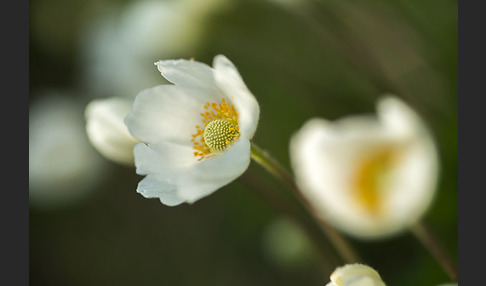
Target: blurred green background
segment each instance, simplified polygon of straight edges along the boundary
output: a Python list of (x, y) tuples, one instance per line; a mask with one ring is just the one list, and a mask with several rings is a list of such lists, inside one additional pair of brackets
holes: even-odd
[[(376, 100), (385, 93), (395, 93), (416, 110), (431, 128), (440, 152), (441, 170), (436, 198), (424, 218), (457, 263), (458, 253), (458, 148), (458, 1), (416, 0), (377, 1), (275, 0), (142, 1), (116, 0), (31, 0), (29, 25), (30, 65), (30, 112), (48, 98), (61, 98), (76, 105), (71, 114), (79, 119), (80, 133), (84, 138), (84, 106), (93, 99), (114, 96), (133, 97), (142, 89), (165, 83), (153, 63), (160, 59), (191, 58), (210, 64), (215, 54), (224, 54), (234, 63), (261, 106), (260, 122), (254, 141), (289, 169), (288, 143), (291, 136), (311, 116), (334, 119), (353, 114), (374, 112)], [(68, 179), (57, 192), (69, 192), (72, 185), (82, 194), (65, 200), (42, 201), (42, 196), (56, 196), (55, 191), (38, 190), (38, 183), (30, 178), (29, 246), (30, 285), (325, 285), (336, 265), (320, 258), (314, 245), (277, 210), (273, 208), (255, 192), (254, 185), (285, 192), (283, 185), (253, 162), (243, 176), (210, 196), (190, 205), (167, 207), (155, 199), (149, 200), (136, 193), (136, 185), (142, 177), (135, 174), (134, 168), (115, 164), (102, 157), (83, 139), (92, 160), (86, 164), (90, 172), (79, 173), (76, 179)], [(448, 277), (418, 241), (408, 232), (385, 240), (369, 242), (349, 238), (367, 264), (376, 269), (388, 285), (437, 285), (448, 281)]]

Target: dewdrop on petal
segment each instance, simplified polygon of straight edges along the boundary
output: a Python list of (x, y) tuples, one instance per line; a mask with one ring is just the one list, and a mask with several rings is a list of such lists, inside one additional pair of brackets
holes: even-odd
[(333, 122), (317, 118), (309, 120), (292, 138), (290, 146), (290, 156), (297, 183), (314, 208), (315, 213), (339, 229), (355, 237), (371, 239), (384, 237), (399, 233), (415, 223), (426, 211), (431, 203), (435, 193), (438, 174), (438, 154), (430, 133), (416, 113), (401, 100), (396, 97), (388, 96), (379, 100), (377, 116), (367, 115), (351, 116)]
[(385, 286), (385, 285), (377, 271), (370, 267), (366, 265), (362, 264), (346, 264), (345, 266), (339, 267), (331, 274), (330, 278), (330, 282), (325, 285), (327, 286)]
[(146, 177), (138, 184), (137, 191), (147, 198), (158, 198), (164, 205), (175, 206), (184, 202), (192, 203), (212, 193), (240, 176), (247, 168), (250, 162), (250, 142), (256, 130), (259, 117), (259, 105), (252, 93), (248, 90), (236, 68), (226, 57), (219, 55), (214, 58), (213, 67), (193, 60), (166, 60), (155, 63), (159, 71), (171, 84), (161, 85), (141, 91), (135, 99), (132, 110), (125, 118), (125, 122), (131, 135), (141, 142), (134, 147), (136, 173)]

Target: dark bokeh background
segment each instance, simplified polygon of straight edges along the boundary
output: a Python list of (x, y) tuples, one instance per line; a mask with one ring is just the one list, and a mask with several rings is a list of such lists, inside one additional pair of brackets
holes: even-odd
[[(291, 136), (308, 118), (316, 116), (333, 119), (352, 114), (373, 112), (376, 100), (385, 93), (395, 93), (417, 110), (432, 130), (440, 151), (441, 169), (436, 199), (424, 218), (456, 262), (458, 254), (457, 164), (458, 122), (458, 66), (457, 1), (430, 0), (364, 1), (228, 1), (232, 4), (207, 16), (201, 38), (196, 45), (189, 44), (183, 49), (148, 53), (146, 64), (147, 72), (159, 75), (152, 62), (168, 58), (191, 58), (210, 64), (215, 54), (224, 54), (235, 63), (247, 85), (257, 98), (261, 107), (260, 123), (254, 141), (289, 169), (288, 143)], [(30, 270), (30, 285), (323, 285), (329, 281), (329, 274), (336, 266), (322, 261), (309, 241), (292, 233), (299, 229), (273, 227), (282, 222), (283, 216), (261, 198), (252, 186), (260, 182), (276, 190), (285, 189), (283, 185), (253, 162), (242, 177), (210, 196), (190, 205), (168, 207), (155, 200), (149, 200), (134, 192), (140, 178), (133, 169), (106, 160), (103, 176), (84, 199), (54, 207), (40, 207), (31, 202), (29, 218)], [(94, 0), (63, 1), (59, 0), (31, 0), (30, 5), (30, 104), (41, 101), (48, 90), (60, 90), (67, 97), (85, 105), (94, 98), (113, 96), (113, 89), (96, 89), (79, 79), (88, 65), (83, 50), (96, 44), (86, 41), (85, 28), (109, 12), (116, 15), (136, 1)], [(449, 281), (447, 276), (410, 232), (382, 241), (366, 242), (349, 238), (366, 262), (380, 273), (387, 285), (435, 285)], [(302, 246), (291, 254), (289, 248), (297, 244)], [(180, 27), (175, 24), (171, 29), (177, 32)]]

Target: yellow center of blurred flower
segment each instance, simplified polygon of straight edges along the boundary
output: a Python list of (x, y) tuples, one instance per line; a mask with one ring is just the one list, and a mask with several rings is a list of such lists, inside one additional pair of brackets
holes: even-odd
[(205, 111), (201, 113), (203, 126), (196, 125), (196, 133), (192, 134), (192, 139), (194, 152), (193, 155), (198, 158), (199, 161), (211, 155), (221, 152), (225, 150), (238, 139), (239, 135), (238, 117), (238, 113), (235, 109), (234, 105), (226, 102), (224, 98), (220, 104), (207, 102), (204, 106)]
[(377, 215), (383, 210), (383, 194), (386, 190), (387, 182), (391, 166), (396, 158), (396, 152), (391, 148), (385, 148), (362, 159), (355, 174), (353, 182), (354, 196), (359, 206), (372, 215)]

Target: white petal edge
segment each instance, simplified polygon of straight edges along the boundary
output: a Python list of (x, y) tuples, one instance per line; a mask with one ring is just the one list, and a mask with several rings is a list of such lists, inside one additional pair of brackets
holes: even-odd
[(421, 136), (426, 136), (430, 137), (430, 132), (418, 113), (416, 112), (398, 97), (390, 94), (386, 94), (380, 98), (377, 104), (377, 113), (380, 120), (390, 132), (392, 132), (398, 136), (405, 137), (417, 136), (417, 132)]
[(131, 111), (132, 101), (124, 98), (116, 97), (92, 100), (85, 108), (86, 131), (89, 139), (92, 145), (105, 157), (115, 162), (120, 164), (133, 166), (134, 162), (133, 152), (133, 148), (138, 141), (131, 136), (124, 122), (124, 117)]
[(331, 274), (330, 278), (331, 282), (326, 285), (329, 286), (385, 286), (385, 285), (377, 271), (367, 265), (355, 263), (356, 264), (347, 264), (343, 266), (339, 267)]
[(169, 180), (174, 184), (175, 177), (191, 168), (198, 163), (194, 156), (192, 147), (166, 142), (158, 142), (160, 143), (147, 145), (144, 143), (140, 143), (135, 146), (133, 151), (135, 159), (136, 173), (140, 175), (151, 175), (155, 176), (160, 180)]
[(231, 182), (243, 174), (250, 164), (250, 156), (251, 148), (249, 140), (241, 137), (237, 142), (222, 154), (212, 158), (206, 159), (202, 161), (188, 172), (180, 176), (178, 183), (179, 187), (178, 192), (180, 197), (184, 199), (189, 203), (193, 203), (202, 198), (209, 195), (224, 186)]
[(151, 176), (147, 176), (140, 181), (137, 188), (137, 192), (146, 198), (159, 198), (162, 203), (168, 206), (175, 206), (180, 204), (185, 201), (179, 197), (176, 190), (176, 186), (167, 182), (157, 180)]
[(237, 69), (229, 59), (222, 55), (216, 55), (213, 61), (214, 73), (216, 84), (235, 106), (239, 113), (239, 128), (241, 136), (251, 139), (255, 133), (258, 123), (260, 111), (259, 105), (255, 97), (249, 90), (242, 79)]
[(162, 60), (155, 63), (162, 76), (175, 85), (197, 88), (202, 88), (217, 89), (214, 82), (213, 69), (209, 66), (200, 62), (182, 59), (176, 60)]

